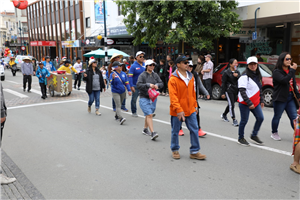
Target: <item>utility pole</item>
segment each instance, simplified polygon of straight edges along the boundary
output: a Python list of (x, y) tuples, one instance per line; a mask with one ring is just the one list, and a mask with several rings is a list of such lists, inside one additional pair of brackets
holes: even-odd
[[(22, 45), (22, 30), (20, 21), (19, 19), (19, 25), (20, 37), (21, 47)], [(23, 55), (23, 52), (21, 48), (20, 47), (21, 55)]]

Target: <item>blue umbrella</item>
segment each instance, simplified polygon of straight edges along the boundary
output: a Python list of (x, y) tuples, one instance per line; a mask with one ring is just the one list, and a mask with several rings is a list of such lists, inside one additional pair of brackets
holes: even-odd
[(129, 57), (131, 56), (119, 50), (112, 48), (108, 50), (108, 57), (114, 56), (112, 55), (115, 53), (121, 55), (123, 55), (123, 57)]

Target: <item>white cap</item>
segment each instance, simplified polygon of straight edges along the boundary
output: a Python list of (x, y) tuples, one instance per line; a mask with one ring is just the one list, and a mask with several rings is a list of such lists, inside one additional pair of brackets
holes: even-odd
[(254, 63), (252, 62), (257, 63), (258, 63), (258, 61), (257, 57), (253, 56), (251, 58), (250, 56), (247, 60), (247, 64)]
[(192, 66), (193, 66), (193, 64), (192, 60), (189, 60), (189, 64), (187, 65)]
[(139, 51), (136, 53), (136, 57), (140, 55), (140, 54), (144, 54), (145, 56), (145, 52), (141, 51)]
[(146, 60), (145, 65), (145, 66), (153, 64), (153, 63), (156, 64), (153, 60), (149, 59), (150, 60)]

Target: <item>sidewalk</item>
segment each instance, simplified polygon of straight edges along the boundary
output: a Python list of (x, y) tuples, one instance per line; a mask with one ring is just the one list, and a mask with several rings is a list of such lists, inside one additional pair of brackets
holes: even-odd
[(9, 177), (14, 177), (17, 179), (14, 183), (6, 185), (1, 185), (1, 199), (45, 199), (44, 197), (35, 187), (25, 175), (3, 150), (1, 152), (1, 165), (3, 172), (3, 174)]

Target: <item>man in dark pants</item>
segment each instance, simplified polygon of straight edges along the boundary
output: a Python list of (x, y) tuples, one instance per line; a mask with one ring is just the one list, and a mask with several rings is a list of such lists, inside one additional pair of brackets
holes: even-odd
[(214, 66), (211, 60), (212, 59), (211, 54), (210, 56), (209, 54), (205, 56), (206, 63), (204, 64), (203, 69), (201, 72), (203, 75), (203, 82), (204, 86), (209, 93), (210, 97), (210, 98), (206, 100), (210, 100), (211, 98), (212, 93), (211, 84), (213, 73), (213, 66)]
[(28, 57), (26, 57), (22, 60), (24, 61), (21, 65), (21, 69), (23, 76), (23, 91), (25, 92), (26, 88), (26, 84), (28, 81), (28, 90), (26, 91), (30, 92), (31, 88), (32, 79), (33, 71), (33, 66), (31, 62), (31, 59)]
[[(7, 113), (7, 109), (5, 103), (5, 101), (3, 93), (2, 83), (0, 81), (0, 88), (1, 104), (1, 131), (0, 146), (2, 141), (3, 130), (6, 119)], [(1, 185), (6, 184), (12, 183), (13, 182), (17, 180), (14, 178), (10, 178), (2, 174), (2, 168), (0, 168), (0, 175)]]

